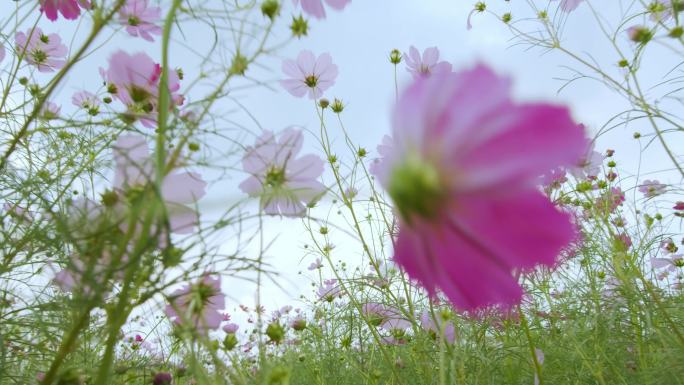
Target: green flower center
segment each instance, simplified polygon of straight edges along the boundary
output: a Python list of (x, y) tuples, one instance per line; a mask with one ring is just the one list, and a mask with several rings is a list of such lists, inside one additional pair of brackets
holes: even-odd
[(140, 24), (140, 20), (138, 17), (134, 16), (130, 16), (128, 19), (128, 23), (130, 26), (134, 26), (134, 27), (139, 25)]
[(310, 75), (305, 78), (305, 83), (308, 87), (312, 88), (316, 87), (318, 80), (318, 78), (317, 77), (313, 75)]
[(409, 220), (414, 214), (427, 218), (435, 216), (439, 209), (441, 199), (445, 193), (442, 179), (436, 167), (415, 154), (407, 157), (404, 163), (394, 168), (390, 177), (390, 181), (388, 191), (396, 207), (401, 215), (405, 220)]
[(264, 184), (272, 188), (278, 188), (282, 186), (286, 181), (286, 177), (284, 168), (280, 168), (272, 166), (267, 172), (265, 176)]
[(34, 61), (35, 62), (41, 64), (47, 61), (48, 55), (43, 51), (39, 49), (35, 49), (31, 54)]

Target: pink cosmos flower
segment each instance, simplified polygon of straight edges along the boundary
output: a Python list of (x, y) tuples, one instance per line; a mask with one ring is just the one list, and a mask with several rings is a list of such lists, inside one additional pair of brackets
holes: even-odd
[(298, 157), (303, 144), (303, 135), (301, 131), (290, 128), (282, 132), (277, 139), (271, 131), (265, 131), (257, 140), (253, 147), (248, 147), (242, 161), (243, 169), (251, 175), (239, 185), (242, 191), (253, 197), (259, 197), (261, 209), (267, 214), (296, 217), (305, 215), (306, 206), (314, 202), (325, 192), (326, 187), (316, 180), (323, 173), (324, 163), (318, 156), (311, 154)]
[(61, 13), (64, 18), (70, 20), (74, 20), (79, 17), (81, 8), (86, 9), (91, 9), (91, 3), (87, 0), (40, 0), (40, 8), (41, 12), (44, 12), (47, 18), (52, 21), (56, 21), (58, 17), (58, 12)]
[(684, 201), (677, 201), (673, 209), (679, 211), (684, 211)]
[(457, 308), (467, 310), (495, 304), (510, 305), (521, 301), (522, 290), (512, 272), (534, 268), (538, 264), (553, 266), (559, 251), (574, 239), (576, 232), (569, 215), (558, 210), (535, 186), (538, 176), (551, 169), (572, 164), (586, 151), (587, 143), (582, 128), (573, 122), (567, 109), (546, 104), (517, 104), (510, 100), (510, 81), (495, 74), (487, 67), (480, 65), (470, 70), (418, 79), (401, 95), (393, 115), (393, 137), (377, 149), (383, 158), (371, 168), (392, 199), (399, 218), (399, 233), (394, 245), (394, 260), (412, 278), (420, 282), (433, 297), (440, 288)]
[[(109, 58), (109, 67), (106, 71), (100, 70), (110, 91), (114, 97), (126, 105), (131, 116), (139, 118), (145, 127), (152, 128), (156, 126), (156, 116), (157, 112), (159, 83), (162, 70), (160, 65), (156, 63), (146, 54), (141, 52), (131, 55), (123, 51), (118, 51)], [(168, 87), (171, 98), (171, 107), (183, 105), (184, 97), (178, 93), (180, 86), (180, 78), (176, 71), (169, 71)]]
[[(441, 334), (441, 322), (445, 322), (438, 318), (437, 316), (437, 320), (433, 319), (433, 318), (428, 311), (424, 311), (420, 316), (421, 326), (424, 330), (433, 334), (435, 338), (439, 338)], [(453, 344), (455, 340), (455, 328), (452, 322), (448, 322), (444, 327), (444, 337), (448, 343)]]
[(190, 322), (200, 333), (205, 334), (209, 330), (219, 329), (222, 319), (221, 311), (225, 308), (225, 298), (221, 291), (221, 280), (220, 276), (213, 276), (210, 274), (206, 274), (196, 283), (191, 285), (187, 285), (175, 291), (169, 297), (169, 304), (166, 304), (165, 313), (175, 324), (180, 325)]
[(327, 53), (323, 53), (316, 58), (312, 52), (308, 50), (303, 50), (299, 54), (296, 60), (284, 60), (282, 64), (282, 71), (291, 78), (280, 81), (281, 85), (292, 95), (298, 97), (302, 97), (308, 93), (310, 99), (314, 99), (322, 97), (323, 93), (334, 84), (338, 73), (338, 69), (336, 65), (332, 63), (332, 57)]
[(317, 292), (320, 300), (324, 300), (328, 302), (332, 302), (336, 298), (342, 297), (343, 293), (339, 285), (337, 285), (337, 279), (331, 279), (329, 280), (324, 280), (323, 285), (319, 287)]
[(625, 196), (620, 187), (614, 187), (607, 191), (598, 198), (595, 203), (597, 210), (604, 211), (610, 213), (614, 212), (625, 200)]
[(671, 255), (670, 257), (662, 258), (652, 258), (651, 263), (652, 267), (658, 271), (657, 278), (660, 280), (664, 279), (671, 273), (677, 271), (678, 268), (684, 267), (684, 256), (680, 255)]
[(80, 91), (75, 93), (72, 97), (72, 104), (78, 107), (86, 110), (91, 115), (95, 116), (99, 112), (100, 102), (97, 96), (87, 91)]
[(318, 269), (322, 267), (321, 259), (319, 258), (318, 258), (308, 266), (307, 270), (312, 271)]
[(66, 63), (67, 47), (61, 43), (60, 35), (54, 34), (45, 35), (40, 28), (36, 27), (34, 30), (29, 29), (27, 33), (19, 32), (14, 36), (18, 54), (23, 56), (28, 63), (37, 67), (40, 72), (53, 72), (57, 69), (62, 68)]
[(233, 334), (237, 332), (240, 326), (234, 323), (229, 323), (225, 325), (222, 328), (224, 332), (229, 334)]
[[(560, 0), (560, 9), (567, 13), (574, 11), (584, 0)], [(552, 0), (555, 1), (557, 0)]]
[(559, 189), (563, 183), (567, 182), (566, 172), (560, 168), (556, 168), (545, 173), (541, 178), (541, 183), (544, 188), (544, 190), (548, 193), (555, 189)]
[[(323, 4), (323, 0), (301, 0), (301, 7), (305, 13), (318, 19), (324, 19), (326, 16), (325, 10)], [(336, 10), (343, 10), (352, 0), (325, 0), (328, 6)], [(300, 0), (293, 0), (293, 3), (296, 7), (300, 2)]]
[(161, 35), (162, 31), (161, 27), (155, 24), (161, 17), (161, 8), (157, 7), (149, 7), (149, 0), (127, 0), (126, 4), (119, 10), (119, 22), (126, 27), (126, 31), (132, 36), (139, 37), (151, 42), (155, 41), (152, 35)]
[[(162, 200), (164, 201), (169, 224), (170, 233), (181, 234), (190, 234), (198, 224), (198, 216), (196, 211), (186, 205), (192, 204), (205, 195), (206, 184), (198, 173), (190, 172), (184, 172), (174, 169), (164, 177), (161, 187)], [(124, 196), (129, 190), (147, 186), (155, 180), (155, 171), (154, 162), (145, 138), (140, 135), (121, 135), (115, 144), (114, 149), (115, 172), (113, 184), (113, 190)], [(127, 221), (121, 224), (126, 227)]]
[(411, 46), (408, 54), (404, 54), (407, 66), (407, 71), (411, 73), (415, 79), (422, 76), (428, 76), (432, 74), (447, 73), (452, 72), (452, 65), (445, 61), (438, 61), (440, 53), (438, 47), (429, 47), (424, 50), (422, 56), (414, 46)]
[(667, 186), (661, 183), (657, 180), (644, 180), (639, 187), (639, 191), (644, 194), (645, 198), (651, 198), (660, 195), (665, 194)]
[(601, 170), (605, 156), (599, 152), (595, 151), (592, 145), (585, 155), (572, 167), (568, 167), (568, 172), (574, 177), (579, 180), (590, 179), (596, 179)]
[(62, 108), (55, 103), (50, 101), (46, 101), (43, 105), (42, 107), (40, 116), (44, 119), (46, 120), (50, 120), (54, 119), (58, 117), (61, 109)]

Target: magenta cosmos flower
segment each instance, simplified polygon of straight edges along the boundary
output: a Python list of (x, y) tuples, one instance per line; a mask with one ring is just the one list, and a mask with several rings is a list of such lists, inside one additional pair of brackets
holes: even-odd
[(259, 197), (261, 209), (268, 215), (281, 215), (293, 217), (304, 216), (306, 211), (306, 206), (318, 200), (327, 189), (317, 179), (323, 173), (324, 163), (317, 155), (309, 154), (298, 157), (303, 144), (303, 135), (301, 131), (289, 128), (282, 132), (277, 139), (271, 131), (265, 131), (257, 140), (253, 147), (248, 148), (242, 160), (243, 169), (251, 175), (239, 185), (242, 191), (253, 197)]
[(126, 27), (126, 30), (131, 36), (139, 37), (151, 42), (155, 41), (152, 35), (161, 35), (162, 28), (155, 24), (161, 18), (161, 8), (157, 7), (151, 7), (148, 0), (128, 0), (124, 6), (119, 11), (119, 22)]
[(404, 54), (407, 66), (407, 71), (413, 75), (414, 79), (423, 76), (428, 76), (434, 73), (447, 73), (452, 72), (452, 65), (445, 61), (438, 61), (440, 55), (438, 47), (429, 47), (424, 50), (422, 56), (414, 46), (411, 46), (408, 54)]
[[(109, 68), (105, 71), (100, 70), (106, 82), (108, 90), (117, 99), (127, 106), (129, 115), (140, 119), (145, 127), (152, 128), (156, 126), (156, 121), (159, 83), (162, 69), (160, 65), (156, 63), (146, 54), (141, 52), (131, 55), (123, 51), (118, 51), (109, 58)], [(180, 88), (180, 78), (177, 71), (169, 71), (168, 87), (171, 98), (171, 107), (182, 105), (185, 98), (178, 92)]]
[(18, 32), (15, 37), (17, 51), (20, 55), (24, 54), (24, 59), (30, 64), (36, 66), (40, 72), (53, 72), (57, 69), (62, 68), (66, 63), (67, 47), (61, 43), (60, 35), (54, 34), (45, 35), (40, 28), (36, 27), (34, 30), (29, 29), (26, 33), (22, 32)]
[[(198, 173), (192, 172), (184, 172), (174, 169), (164, 177), (161, 187), (161, 195), (166, 208), (169, 227), (171, 233), (180, 234), (190, 234), (198, 224), (198, 214), (193, 208), (187, 207), (205, 195), (206, 184)], [(127, 191), (145, 186), (155, 181), (155, 172), (154, 161), (150, 154), (148, 145), (144, 137), (137, 135), (122, 135), (118, 139), (114, 147), (115, 175), (114, 173), (113, 190), (125, 196)]]
[(470, 70), (418, 79), (401, 95), (393, 115), (393, 138), (388, 137), (378, 149), (382, 157), (371, 169), (392, 198), (399, 220), (399, 233), (394, 245), (394, 259), (411, 277), (419, 282), (434, 296), (440, 288), (457, 308), (468, 310), (488, 305), (510, 305), (521, 301), (522, 290), (512, 272), (533, 268), (539, 264), (552, 266), (561, 249), (573, 239), (576, 233), (568, 214), (560, 212), (534, 185), (540, 176), (552, 168), (573, 164), (588, 148), (583, 129), (573, 122), (566, 108), (543, 104), (516, 104), (510, 100), (510, 81), (495, 74), (487, 67), (480, 65)]
[[(326, 17), (325, 9), (323, 5), (323, 0), (301, 0), (301, 6), (304, 12), (309, 15), (318, 19), (322, 19)], [(325, 0), (325, 3), (330, 7), (336, 10), (343, 10), (352, 0)], [(299, 5), (300, 0), (293, 0), (294, 6)]]
[(74, 20), (78, 18), (82, 9), (91, 9), (91, 3), (87, 0), (40, 0), (40, 10), (45, 13), (47, 18), (52, 21), (56, 21), (58, 17), (58, 13), (61, 13), (64, 18), (70, 20)]
[(322, 93), (333, 85), (338, 74), (338, 69), (336, 65), (332, 63), (332, 57), (327, 53), (323, 53), (317, 59), (311, 51), (303, 50), (299, 54), (296, 60), (284, 60), (282, 66), (283, 71), (290, 79), (281, 80), (281, 84), (288, 92), (297, 97), (302, 97), (308, 93), (310, 99), (314, 99), (319, 98), (324, 94)]
[(199, 281), (194, 284), (185, 286), (172, 293), (169, 297), (169, 303), (165, 309), (165, 313), (172, 321), (178, 325), (188, 325), (196, 328), (200, 333), (205, 334), (209, 330), (215, 330), (219, 328), (223, 319), (222, 311), (225, 307), (225, 298), (221, 291), (221, 281), (220, 276), (213, 276), (209, 274), (205, 274)]

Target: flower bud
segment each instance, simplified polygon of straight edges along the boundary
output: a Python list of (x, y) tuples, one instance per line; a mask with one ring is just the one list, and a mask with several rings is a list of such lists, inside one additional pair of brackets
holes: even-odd
[(402, 59), (402, 55), (400, 51), (397, 49), (393, 49), (390, 53), (390, 61), (391, 63), (396, 65), (400, 63)]
[(308, 23), (306, 19), (305, 20), (301, 14), (299, 17), (293, 17), (292, 23), (290, 27), (292, 32), (293, 36), (300, 38), (307, 35), (308, 31)]
[(274, 20), (277, 15), (279, 14), (280, 10), (280, 5), (278, 1), (276, 0), (267, 0), (262, 3), (261, 8), (262, 14), (272, 20)]
[(171, 385), (173, 379), (170, 373), (166, 372), (159, 372), (153, 377), (152, 384), (155, 385)]
[(633, 26), (627, 29), (627, 33), (629, 37), (633, 42), (638, 43), (645, 44), (653, 38), (653, 33), (648, 28), (641, 26)]

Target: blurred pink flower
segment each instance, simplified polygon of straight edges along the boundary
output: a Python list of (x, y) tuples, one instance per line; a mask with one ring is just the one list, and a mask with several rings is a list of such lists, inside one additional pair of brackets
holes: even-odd
[[(305, 13), (318, 19), (322, 19), (326, 17), (326, 13), (323, 4), (323, 0), (301, 0), (301, 7)], [(332, 8), (336, 10), (343, 10), (352, 0), (325, 0), (325, 3)], [(296, 7), (300, 2), (300, 0), (293, 0), (293, 3)]]
[(151, 42), (155, 41), (152, 35), (161, 35), (163, 29), (154, 23), (159, 21), (161, 17), (161, 8), (157, 7), (149, 7), (149, 0), (128, 0), (125, 4), (119, 11), (119, 22), (126, 27), (126, 31), (132, 36), (139, 37)]
[(667, 186), (665, 184), (661, 184), (658, 180), (644, 180), (639, 187), (639, 191), (644, 194), (645, 198), (651, 198), (660, 195), (665, 194)]
[(100, 105), (100, 101), (97, 96), (87, 91), (80, 91), (75, 93), (72, 97), (72, 104), (87, 111), (91, 115), (97, 115)]
[(324, 300), (328, 302), (332, 302), (335, 298), (342, 297), (343, 293), (341, 288), (337, 284), (337, 279), (331, 279), (329, 280), (324, 280), (323, 285), (319, 287), (317, 293), (320, 300)]
[(296, 60), (285, 59), (282, 64), (282, 69), (285, 74), (291, 78), (279, 81), (280, 83), (291, 95), (298, 97), (303, 97), (308, 93), (310, 99), (314, 99), (322, 97), (323, 93), (334, 84), (338, 73), (338, 69), (336, 65), (332, 63), (332, 57), (327, 53), (323, 53), (316, 58), (312, 52), (308, 50), (302, 50), (299, 54)]
[(318, 258), (308, 266), (307, 270), (312, 271), (318, 269), (322, 267), (321, 259), (319, 258)]
[(674, 204), (676, 205), (672, 208), (675, 210), (680, 211), (684, 210), (684, 201), (678, 201)]
[(582, 157), (579, 161), (571, 167), (568, 167), (568, 172), (574, 177), (579, 180), (590, 179), (594, 179), (600, 174), (605, 156), (599, 152), (595, 151), (592, 144), (588, 151)]
[(438, 61), (440, 53), (438, 47), (429, 47), (424, 50), (422, 56), (414, 46), (409, 47), (409, 53), (404, 55), (407, 67), (407, 71), (411, 73), (415, 79), (422, 76), (428, 76), (432, 74), (448, 73), (452, 72), (452, 65), (445, 61)]
[(201, 333), (205, 334), (209, 330), (214, 330), (219, 328), (222, 321), (222, 316), (221, 312), (225, 307), (225, 298), (221, 290), (221, 280), (220, 276), (213, 276), (210, 274), (205, 274), (199, 281), (194, 284), (189, 284), (175, 291), (168, 298), (170, 303), (166, 305), (165, 313), (173, 322), (179, 325), (189, 322)]
[(91, 3), (87, 0), (40, 0), (40, 8), (41, 12), (44, 12), (47, 18), (52, 21), (56, 21), (58, 17), (58, 12), (61, 13), (64, 18), (70, 20), (74, 20), (78, 18), (80, 14), (80, 8), (87, 9), (91, 9)]
[(260, 208), (267, 214), (296, 217), (305, 215), (307, 205), (312, 203), (324, 193), (327, 188), (316, 180), (323, 173), (324, 163), (318, 156), (311, 154), (298, 157), (303, 144), (303, 135), (301, 131), (289, 128), (280, 134), (277, 139), (271, 131), (265, 131), (256, 141), (253, 147), (248, 147), (242, 161), (243, 169), (251, 175), (239, 185), (242, 191), (253, 197), (260, 197)]
[(440, 288), (457, 308), (467, 310), (495, 304), (508, 305), (519, 303), (523, 292), (512, 272), (533, 268), (537, 265), (553, 266), (561, 249), (574, 239), (576, 232), (568, 214), (559, 211), (535, 186), (539, 176), (551, 169), (572, 164), (586, 151), (587, 143), (582, 128), (573, 122), (567, 108), (543, 104), (515, 104), (510, 98), (510, 81), (495, 74), (487, 67), (481, 65), (459, 73), (440, 74), (418, 79), (400, 97), (393, 116), (393, 139), (377, 148), (383, 158), (373, 166), (373, 171), (392, 199), (399, 218), (399, 233), (394, 245), (394, 260), (414, 279), (420, 282), (433, 297)]
[[(565, 12), (570, 12), (575, 10), (584, 0), (560, 0), (560, 8)], [(555, 1), (557, 0), (553, 0), (551, 1)]]
[(61, 41), (61, 37), (56, 34), (45, 35), (39, 27), (27, 30), (27, 33), (21, 32), (17, 32), (15, 38), (16, 48), (19, 55), (24, 55), (23, 57), (28, 63), (37, 67), (38, 71), (43, 72), (53, 72), (57, 69), (62, 68), (66, 63), (67, 47)]
[(609, 190), (596, 199), (595, 205), (598, 210), (607, 212), (611, 213), (617, 209), (625, 200), (625, 196), (620, 187), (614, 187)]
[[(152, 128), (156, 126), (156, 118), (157, 112), (159, 83), (162, 70), (161, 66), (153, 61), (147, 54), (142, 52), (131, 55), (123, 51), (118, 51), (109, 58), (109, 67), (106, 71), (100, 70), (113, 96), (127, 106), (129, 114), (140, 119), (145, 127)], [(178, 92), (180, 88), (180, 79), (177, 71), (169, 71), (168, 87), (172, 102), (170, 108), (182, 105), (185, 98)]]
[[(435, 337), (439, 338), (441, 334), (441, 322), (445, 322), (439, 318), (439, 314), (437, 314), (437, 320), (433, 319), (428, 311), (424, 311), (420, 316), (421, 326), (423, 329), (429, 332), (434, 333)], [(444, 327), (444, 337), (448, 343), (453, 344), (455, 340), (455, 330), (454, 326), (452, 322), (448, 322)]]
[(54, 119), (58, 117), (61, 109), (62, 108), (55, 103), (50, 101), (46, 101), (43, 105), (41, 110), (41, 114), (40, 115), (43, 119), (48, 120)]
[[(205, 195), (206, 183), (197, 172), (182, 172), (175, 169), (165, 175), (161, 187), (161, 197), (164, 203), (171, 233), (180, 234), (190, 234), (198, 224), (198, 214), (194, 209), (186, 206), (195, 202)], [(120, 192), (125, 195), (127, 190), (146, 186), (150, 183), (154, 183), (155, 177), (154, 161), (150, 154), (149, 148), (145, 138), (139, 135), (121, 135), (114, 146), (115, 171), (113, 185), (114, 190)], [(121, 225), (126, 226), (127, 221)]]
[(229, 323), (225, 325), (222, 328), (224, 332), (229, 334), (233, 334), (237, 332), (240, 326), (234, 323)]

